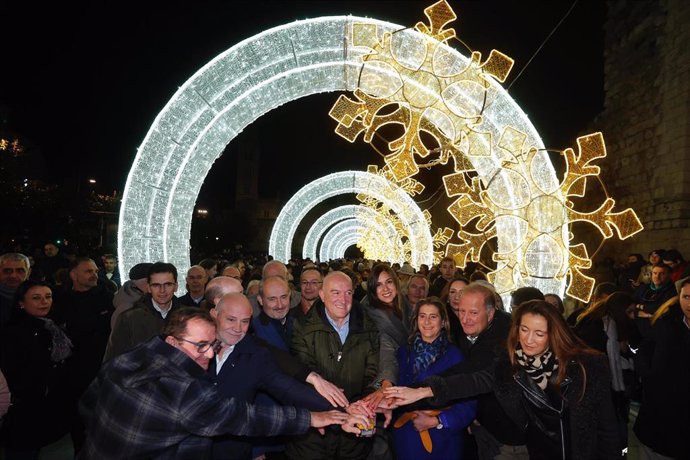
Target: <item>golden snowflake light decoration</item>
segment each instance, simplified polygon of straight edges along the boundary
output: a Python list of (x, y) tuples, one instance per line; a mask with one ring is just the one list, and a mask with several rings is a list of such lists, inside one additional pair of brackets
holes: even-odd
[[(489, 241), (498, 240), (492, 256), (497, 268), (488, 275), (503, 296), (522, 285), (531, 285), (546, 291), (562, 293), (567, 279), (569, 295), (586, 302), (589, 298), (595, 281), (581, 273), (592, 265), (584, 244), (572, 244), (571, 223), (584, 220), (596, 227), (604, 238), (627, 238), (642, 230), (642, 225), (632, 209), (614, 213), (615, 201), (609, 197), (593, 212), (577, 211), (570, 198), (584, 196), (588, 178), (597, 178), (600, 170), (593, 162), (607, 156), (601, 132), (577, 138), (577, 153), (571, 148), (563, 152), (567, 168), (563, 179), (559, 180), (538, 135), (527, 118), (498, 83), (505, 82), (514, 60), (494, 49), (483, 62), (479, 51), (466, 58), (449, 46), (448, 41), (456, 36), (455, 29), (445, 27), (457, 17), (445, 0), (441, 0), (424, 10), (429, 23), (417, 23), (413, 29), (381, 32), (376, 24), (355, 22), (351, 25), (350, 38), (354, 46), (366, 48), (353, 98), (341, 95), (328, 114), (338, 122), (335, 132), (352, 143), (361, 135), (370, 144), (388, 124), (402, 127), (402, 135), (387, 142), (383, 168), (375, 171), (413, 196), (424, 191), (424, 185), (413, 178), (422, 167), (431, 168), (453, 161), (453, 172), (442, 177), (446, 194), (455, 200), (447, 209), (458, 224), (457, 236), (460, 242), (451, 242), (452, 229), (437, 230), (434, 245), (445, 244), (445, 254), (453, 256), (459, 266), (480, 261), (480, 255)], [(363, 203), (376, 210), (377, 203)], [(433, 138), (432, 147), (423, 138)]]

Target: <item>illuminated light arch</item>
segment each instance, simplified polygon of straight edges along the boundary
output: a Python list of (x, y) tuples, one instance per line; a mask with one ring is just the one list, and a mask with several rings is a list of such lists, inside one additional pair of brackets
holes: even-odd
[[(320, 261), (327, 261), (344, 257), (345, 250), (349, 247), (358, 243), (359, 239), (358, 233), (368, 227), (368, 223), (357, 218), (353, 218), (338, 222), (327, 231), (323, 238), (319, 253)], [(378, 235), (383, 238), (384, 234)], [(377, 229), (379, 232), (381, 229)]]
[[(341, 221), (359, 217), (363, 218), (370, 217), (373, 223), (378, 215), (377, 212), (369, 208), (359, 205), (343, 205), (330, 210), (318, 218), (310, 228), (305, 237), (303, 247), (303, 258), (308, 258), (316, 261), (319, 243), (326, 232), (335, 224)], [(400, 238), (395, 228), (390, 222), (385, 233), (386, 241), (392, 242)], [(391, 257), (391, 262), (397, 262), (402, 263), (405, 261), (393, 260)]]
[[(368, 50), (352, 45), (351, 28), (352, 23), (375, 26), (381, 31), (401, 30), (405, 27), (374, 19), (341, 15), (298, 21), (267, 30), (239, 43), (210, 61), (183, 84), (157, 116), (137, 152), (124, 189), (118, 229), (118, 253), (121, 273), (126, 273), (135, 264), (144, 261), (164, 260), (175, 264), (181, 273), (189, 267), (189, 244), (194, 204), (208, 172), (227, 144), (252, 122), (276, 107), (306, 96), (323, 92), (352, 91), (357, 87), (363, 56)], [(541, 139), (527, 117), (502, 87), (492, 82), (492, 100), (483, 112), (482, 129), (498, 137), (502, 126), (509, 124), (526, 134), (530, 145), (543, 148)], [(494, 173), (501, 168), (499, 158), (492, 157), (476, 157), (473, 165), (481, 177), (491, 178), (508, 197), (519, 196), (519, 185)], [(562, 293), (564, 281), (534, 279), (532, 284), (545, 291)], [(515, 225), (496, 225), (499, 250), (514, 236), (511, 232)], [(443, 45), (448, 55), (462, 63), (470, 62), (454, 48)], [(369, 66), (369, 76), (387, 78), (385, 69)], [(535, 251), (534, 262), (538, 269), (542, 263)], [(425, 257), (416, 264), (432, 262)], [(497, 289), (501, 290), (501, 279), (496, 279)], [(550, 174), (556, 178), (549, 162)]]
[(394, 212), (401, 219), (406, 231), (406, 235), (410, 235), (411, 257), (410, 263), (415, 267), (433, 262), (433, 239), (425, 216), (413, 199), (402, 189), (396, 189), (384, 178), (378, 175), (361, 171), (342, 171), (319, 178), (306, 185), (293, 195), (281, 210), (272, 230), (269, 243), (269, 254), (278, 260), (289, 260), (292, 256), (292, 241), (301, 222), (311, 209), (326, 199), (345, 194), (362, 194), (376, 198)]

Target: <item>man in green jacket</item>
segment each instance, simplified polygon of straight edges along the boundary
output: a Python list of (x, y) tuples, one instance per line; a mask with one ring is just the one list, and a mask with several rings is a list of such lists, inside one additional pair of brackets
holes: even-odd
[[(343, 389), (349, 401), (356, 401), (372, 390), (377, 373), (379, 354), (379, 340), (378, 331), (373, 321), (359, 304), (353, 304), (353, 290), (351, 278), (337, 270), (325, 276), (319, 295), (321, 302), (317, 301), (307, 314), (295, 322), (291, 350), (310, 368)], [(287, 446), (286, 453), (289, 458), (302, 460), (315, 459), (366, 459), (372, 445), (371, 438), (356, 437), (338, 430), (326, 430), (324, 437), (315, 430), (311, 429), (307, 434), (296, 437)]]

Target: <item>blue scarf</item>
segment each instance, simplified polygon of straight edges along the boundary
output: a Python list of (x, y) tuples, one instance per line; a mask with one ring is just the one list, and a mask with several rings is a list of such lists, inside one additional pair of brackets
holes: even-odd
[(445, 329), (442, 329), (440, 335), (432, 343), (428, 343), (422, 340), (420, 333), (416, 332), (412, 345), (412, 349), (414, 357), (413, 372), (414, 376), (417, 376), (428, 369), (430, 365), (434, 363), (438, 358), (444, 355), (448, 347), (448, 341)]

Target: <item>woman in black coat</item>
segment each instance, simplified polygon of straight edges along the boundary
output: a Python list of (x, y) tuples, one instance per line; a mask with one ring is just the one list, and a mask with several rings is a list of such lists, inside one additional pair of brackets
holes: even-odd
[(588, 347), (574, 335), (562, 316), (546, 301), (534, 300), (523, 303), (513, 311), (511, 326), (506, 346), (507, 353), (497, 359), (495, 370), (494, 392), (506, 412), (518, 425), (525, 427), (530, 459), (599, 460), (621, 458), (615, 417), (610, 393), (611, 383), (608, 363), (605, 356)]
[(12, 404), (3, 422), (1, 438), (6, 450), (6, 459), (21, 458), (37, 458), (40, 448), (56, 441), (69, 432), (69, 403), (65, 364), (71, 353), (71, 343), (65, 334), (49, 317), (52, 304), (52, 290), (46, 283), (28, 280), (18, 287), (11, 318), (4, 329), (0, 345), (0, 368), (5, 376), (11, 393)]

